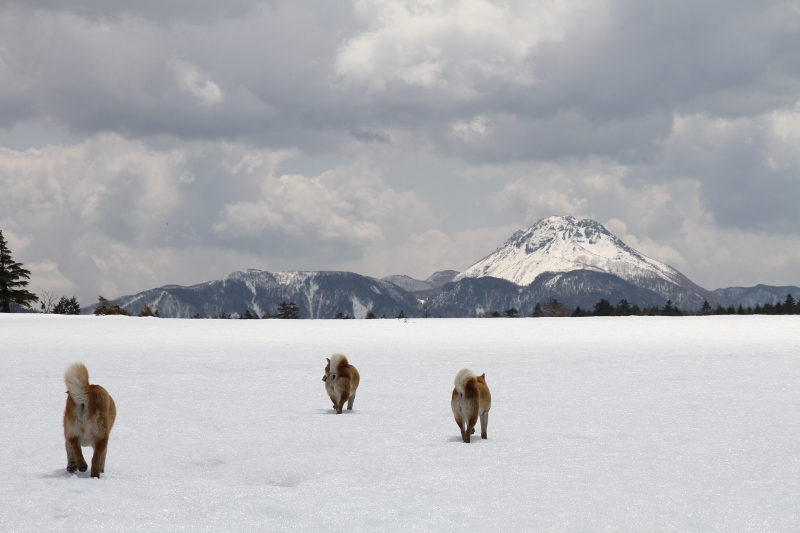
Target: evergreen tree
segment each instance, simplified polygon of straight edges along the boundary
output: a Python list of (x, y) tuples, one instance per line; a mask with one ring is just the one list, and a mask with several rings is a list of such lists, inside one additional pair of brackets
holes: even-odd
[(80, 306), (75, 296), (73, 296), (68, 300), (66, 296), (62, 296), (58, 303), (57, 302), (51, 311), (55, 314), (76, 315), (80, 315)]
[(245, 313), (239, 317), (241, 318), (239, 319), (259, 319), (257, 313), (251, 313), (249, 309), (246, 309)]
[(141, 303), (140, 306), (140, 311), (138, 316), (141, 317), (151, 317), (155, 316), (151, 308), (145, 303)]
[(797, 304), (793, 296), (789, 293), (786, 298), (784, 305), (784, 314), (792, 314), (797, 312), (795, 308)]
[(293, 302), (289, 302), (288, 305), (285, 301), (278, 304), (278, 311), (275, 317), (281, 319), (300, 319), (300, 314), (299, 307)]
[(740, 303), (737, 309), (737, 314), (740, 315), (744, 315), (745, 313), (744, 309), (741, 303)]
[(532, 316), (536, 318), (544, 316), (542, 310), (541, 305), (538, 301), (535, 306), (534, 311)]
[(396, 318), (401, 319), (407, 318), (406, 317), (406, 315), (402, 309), (397, 316)]
[(30, 279), (30, 271), (23, 268), (22, 264), (14, 261), (1, 230), (0, 231), (0, 312), (11, 313), (11, 304), (15, 304), (23, 307), (31, 308), (31, 304), (38, 301), (38, 296), (24, 288), (30, 283), (26, 280)]
[(736, 313), (734, 312), (736, 312), (734, 307), (731, 303), (731, 305), (729, 305), (726, 311), (726, 314), (731, 315)]
[(621, 299), (618, 303), (615, 310), (615, 314), (618, 316), (629, 316), (633, 313), (630, 304), (626, 299)]
[(353, 318), (344, 313), (340, 311), (335, 316), (336, 319), (350, 319)]
[(632, 307), (631, 312), (632, 310), (632, 315), (640, 316), (642, 313), (642, 312), (636, 303)]
[(602, 299), (594, 305), (594, 316), (614, 316), (614, 308), (607, 299)]
[(762, 314), (763, 311), (759, 303), (758, 305), (758, 302), (754, 310), (754, 314)]
[(369, 311), (366, 317), (368, 319), (375, 319), (377, 318), (373, 311)]
[(513, 308), (508, 309), (504, 311), (506, 317), (510, 318), (514, 318), (518, 317), (518, 310), (512, 307)]
[(708, 301), (709, 300), (705, 300), (701, 309), (701, 314), (710, 314), (712, 310), (712, 309)]

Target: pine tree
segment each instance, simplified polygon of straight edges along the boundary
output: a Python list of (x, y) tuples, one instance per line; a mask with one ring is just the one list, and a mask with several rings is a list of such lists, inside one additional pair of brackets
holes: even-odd
[(401, 319), (402, 319), (406, 318), (406, 314), (405, 314), (404, 310), (401, 310), (397, 316), (396, 318)]
[(544, 316), (541, 306), (541, 305), (538, 301), (535, 306), (534, 311), (532, 316), (536, 318)]
[(763, 311), (759, 303), (758, 305), (758, 302), (754, 310), (754, 314), (762, 314)]
[(614, 308), (607, 299), (602, 299), (594, 305), (594, 316), (614, 316)]
[(621, 299), (618, 303), (615, 310), (615, 314), (618, 316), (629, 316), (633, 313), (629, 302), (625, 299)]
[(518, 317), (518, 310), (512, 307), (513, 308), (508, 309), (504, 311), (506, 317), (510, 318), (514, 318)]
[(737, 309), (737, 314), (740, 315), (744, 315), (745, 313), (744, 309), (741, 303), (740, 303)]
[(80, 315), (80, 306), (75, 296), (73, 296), (68, 300), (66, 296), (62, 296), (58, 303), (56, 303), (51, 312), (55, 314), (76, 315)]
[(300, 312), (299, 307), (293, 302), (289, 302), (288, 305), (285, 301), (278, 304), (278, 311), (276, 316), (275, 314), (275, 318), (284, 319), (300, 319)]
[(24, 288), (30, 283), (26, 280), (30, 279), (30, 271), (23, 268), (22, 264), (14, 261), (1, 230), (0, 231), (0, 312), (11, 313), (11, 304), (15, 304), (23, 307), (31, 308), (31, 304), (38, 301), (38, 297)]
[(373, 311), (369, 311), (366, 317), (368, 319), (375, 319), (377, 318)]
[(784, 305), (784, 314), (792, 314), (797, 312), (795, 309), (797, 303), (792, 295), (788, 293)]
[(701, 309), (701, 314), (710, 314), (712, 310), (712, 309), (708, 301), (709, 300), (705, 300)]

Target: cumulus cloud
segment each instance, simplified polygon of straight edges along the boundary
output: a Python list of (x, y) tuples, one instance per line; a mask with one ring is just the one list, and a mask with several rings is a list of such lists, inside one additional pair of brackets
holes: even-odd
[[(0, 221), (13, 250), (22, 254), (37, 270), (37, 286), (75, 290), (84, 298), (98, 292), (112, 295), (155, 284), (198, 281), (191, 276), (212, 276), (203, 266), (220, 262), (203, 260), (192, 266), (192, 259), (201, 252), (231, 258), (249, 257), (248, 266), (226, 262), (227, 271), (250, 267), (299, 268), (298, 262), (317, 268), (335, 268), (337, 262), (357, 260), (373, 245), (392, 246), (398, 235), (436, 222), (437, 218), (430, 206), (411, 191), (396, 190), (386, 186), (377, 170), (364, 162), (332, 169), (313, 177), (278, 173), (279, 165), (296, 154), (291, 151), (266, 151), (229, 143), (200, 143), (173, 148), (150, 145), (111, 134), (101, 134), (76, 145), (48, 147), (21, 152), (0, 147), (0, 211), (5, 215)], [(178, 264), (187, 270), (173, 280)]]
[(373, 275), (406, 273), (424, 277), (441, 268), (463, 268), (492, 250), (516, 229), (550, 214), (571, 214), (608, 222), (631, 244), (711, 287), (752, 279), (796, 284), (800, 192), (799, 11), (791, 2), (728, 2), (723, 6), (693, 2), (421, 0), (231, 1), (11, 0), (0, 7), (0, 224), (24, 261), (37, 266), (37, 276), (88, 295), (102, 289), (107, 297), (159, 284), (217, 277), (237, 268), (346, 268)]

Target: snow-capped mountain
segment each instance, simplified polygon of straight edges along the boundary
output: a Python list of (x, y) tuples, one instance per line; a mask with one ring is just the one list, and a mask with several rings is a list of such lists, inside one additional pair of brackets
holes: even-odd
[[(187, 318), (197, 314), (205, 318), (226, 314), (243, 315), (247, 310), (260, 316), (268, 312), (274, 314), (279, 303), (293, 301), (299, 306), (301, 318), (334, 318), (338, 312), (356, 318), (365, 318), (370, 311), (377, 316), (396, 317), (401, 310), (408, 316), (420, 316), (421, 304), (415, 296), (391, 283), (349, 272), (321, 271), (304, 272), (300, 271), (271, 272), (251, 269), (232, 273), (222, 279), (190, 286), (169, 285), (118, 298), (110, 302), (138, 315), (142, 303), (147, 304), (162, 317)], [(91, 313), (98, 304), (82, 309), (82, 313)]]
[[(507, 280), (519, 286), (529, 286), (542, 274), (563, 274), (578, 270), (586, 270), (614, 275), (641, 288), (652, 291), (684, 308), (698, 308), (706, 298), (711, 302), (722, 301), (722, 297), (698, 286), (678, 271), (668, 265), (647, 257), (628, 246), (612, 234), (601, 224), (590, 219), (578, 220), (571, 216), (552, 216), (539, 221), (528, 229), (518, 231), (494, 252), (476, 263), (454, 278), (454, 282), (469, 278), (493, 277)], [(551, 284), (558, 281), (558, 277), (551, 279)]]

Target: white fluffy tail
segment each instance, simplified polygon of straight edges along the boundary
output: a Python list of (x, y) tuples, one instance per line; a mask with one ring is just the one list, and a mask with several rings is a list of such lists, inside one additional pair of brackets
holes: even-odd
[(68, 369), (65, 374), (64, 378), (68, 393), (77, 405), (88, 405), (88, 400), (89, 382), (88, 371), (84, 365), (80, 363), (73, 363)]
[(349, 364), (345, 355), (343, 354), (333, 354), (330, 359), (330, 368), (331, 374), (336, 374), (337, 369), (338, 369), (343, 360), (345, 364)]
[(468, 369), (464, 368), (458, 372), (455, 378), (454, 383), (456, 389), (459, 393), (463, 395), (465, 390), (465, 386), (466, 382), (473, 378), (476, 378), (475, 374)]

